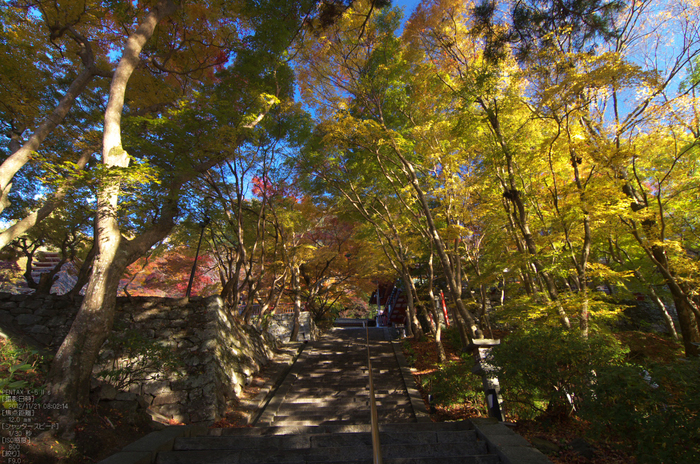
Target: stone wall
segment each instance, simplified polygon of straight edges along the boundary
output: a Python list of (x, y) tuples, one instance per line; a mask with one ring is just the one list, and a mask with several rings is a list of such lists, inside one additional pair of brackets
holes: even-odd
[(25, 333), (41, 344), (51, 348), (55, 351), (65, 337), (75, 316), (80, 302), (75, 302), (67, 297), (59, 297), (54, 295), (33, 297), (29, 295), (0, 293), (0, 327), (6, 330)]
[[(288, 342), (293, 328), (294, 313), (284, 313), (282, 314), (276, 314), (271, 316), (267, 330), (272, 335), (278, 340), (283, 343)], [(309, 311), (302, 311), (300, 314), (300, 325), (298, 341), (312, 340), (316, 340), (318, 335), (318, 330)]]
[[(130, 394), (123, 398), (137, 396), (140, 403), (169, 419), (185, 423), (210, 423), (222, 417), (228, 401), (232, 400), (272, 356), (276, 340), (270, 335), (245, 326), (227, 314), (219, 297), (193, 298), (189, 300), (144, 297), (118, 298), (115, 331), (103, 348), (94, 373), (109, 369), (114, 373), (126, 366), (139, 373), (122, 387)], [(0, 326), (5, 331), (25, 333), (55, 351), (67, 333), (80, 304), (62, 296), (35, 297), (23, 295), (0, 294)], [(165, 357), (174, 362), (170, 367), (156, 359), (152, 366), (141, 364), (137, 355), (124, 346), (135, 346), (141, 351), (166, 347)], [(104, 398), (110, 400), (115, 400), (111, 394)]]

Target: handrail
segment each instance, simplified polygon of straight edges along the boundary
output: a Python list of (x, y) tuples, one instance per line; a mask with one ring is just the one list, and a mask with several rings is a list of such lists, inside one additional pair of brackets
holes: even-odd
[(382, 464), (382, 457), (380, 443), (378, 424), (378, 416), (375, 398), (374, 385), (373, 379), (371, 359), (369, 345), (369, 333), (367, 324), (365, 321), (366, 337), (366, 342), (368, 365), (370, 398), (371, 420), (371, 431), (373, 450), (373, 464)]

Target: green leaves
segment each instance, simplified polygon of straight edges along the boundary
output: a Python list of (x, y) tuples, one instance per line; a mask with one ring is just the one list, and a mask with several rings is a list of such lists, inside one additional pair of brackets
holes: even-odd
[(590, 387), (595, 381), (597, 371), (607, 366), (618, 365), (624, 361), (626, 350), (612, 336), (602, 333), (592, 333), (588, 339), (583, 339), (576, 330), (568, 331), (559, 327), (529, 325), (523, 326), (516, 332), (508, 336), (507, 341), (492, 349), (492, 360), (497, 369), (499, 379), (503, 386), (504, 401), (510, 406), (517, 409), (520, 417), (531, 417), (542, 412), (539, 404), (544, 403), (546, 409), (553, 414), (569, 414), (579, 407), (583, 399), (588, 396)]

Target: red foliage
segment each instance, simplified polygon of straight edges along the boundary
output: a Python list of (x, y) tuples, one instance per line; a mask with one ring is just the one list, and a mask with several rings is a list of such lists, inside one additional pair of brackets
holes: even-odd
[[(144, 267), (144, 259), (138, 261), (128, 268), (126, 278), (122, 279), (120, 287), (122, 290), (126, 286), (130, 296), (160, 296), (175, 297), (184, 296), (189, 280), (194, 258), (179, 250), (153, 260)], [(219, 283), (218, 275), (212, 270), (214, 266), (214, 259), (207, 255), (201, 255), (198, 259), (195, 277), (193, 282), (192, 295), (208, 296), (216, 291)]]

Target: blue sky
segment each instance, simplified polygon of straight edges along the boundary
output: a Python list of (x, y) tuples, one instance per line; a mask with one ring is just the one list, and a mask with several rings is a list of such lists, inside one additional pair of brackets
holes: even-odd
[(411, 15), (414, 10), (420, 2), (420, 0), (392, 0), (392, 6), (396, 6), (404, 8), (404, 13), (403, 22), (405, 22)]
[(397, 6), (404, 7), (405, 14), (407, 19), (411, 13), (420, 2), (420, 0), (392, 0), (392, 4)]

